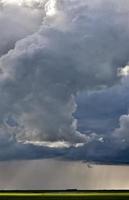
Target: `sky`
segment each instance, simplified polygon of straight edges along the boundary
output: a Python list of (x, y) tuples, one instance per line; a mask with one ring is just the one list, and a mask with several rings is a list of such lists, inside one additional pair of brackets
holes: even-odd
[(44, 159), (60, 160), (60, 165), (68, 165), (65, 163), (94, 163), (96, 172), (98, 171), (97, 163), (103, 170), (110, 165), (110, 170), (115, 165), (129, 165), (129, 66), (129, 4), (128, 0), (44, 0), (0, 0), (0, 104), (0, 161), (9, 162), (21, 162), (26, 160), (27, 163), (39, 159), (43, 162)]

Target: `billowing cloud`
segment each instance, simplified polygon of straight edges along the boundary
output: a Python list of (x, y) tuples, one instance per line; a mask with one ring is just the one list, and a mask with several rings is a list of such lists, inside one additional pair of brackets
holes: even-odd
[(98, 134), (103, 134), (110, 137), (112, 133), (113, 130), (119, 126), (119, 119), (121, 115), (125, 115), (128, 113), (129, 103), (128, 98), (129, 100), (129, 96), (128, 89), (129, 91), (128, 77), (126, 80), (122, 80), (121, 83), (115, 85), (115, 86), (101, 90), (97, 91), (93, 91), (85, 92), (81, 93), (77, 98), (78, 109), (77, 110), (74, 116), (78, 119), (79, 127), (78, 127), (80, 131), (89, 134), (92, 132), (96, 132)]
[[(123, 6), (123, 1), (106, 1), (71, 0), (58, 0), (18, 1), (2, 1), (0, 24), (3, 36), (0, 36), (1, 47), (0, 68), (0, 127), (1, 125), (0, 137), (3, 138), (3, 135), (7, 135), (8, 140), (18, 146), (20, 141), (24, 147), (26, 142), (46, 142), (50, 145), (51, 142), (62, 142), (71, 145), (69, 151), (81, 149), (86, 152), (94, 152), (99, 145), (104, 147), (103, 140), (103, 136), (99, 135), (94, 128), (95, 133), (87, 134), (89, 129), (82, 132), (78, 129), (78, 122), (74, 115), (77, 109), (76, 97), (83, 91), (87, 91), (103, 89), (118, 84), (122, 74), (120, 68), (124, 67), (128, 62), (129, 49), (128, 45), (129, 35), (129, 29), (128, 20), (129, 14), (127, 11), (128, 0)], [(107, 142), (107, 150), (97, 155), (103, 157), (110, 147), (109, 142)], [(87, 153), (85, 159), (89, 157), (93, 158), (91, 153)], [(11, 34), (7, 33), (11, 28)], [(13, 17), (17, 15), (17, 20)], [(112, 155), (111, 151), (108, 156)], [(77, 146), (80, 142), (81, 146)]]
[[(14, 4), (13, 1), (10, 0), (10, 1), (1, 0), (0, 3), (0, 28), (1, 32), (0, 37), (0, 55), (2, 55), (8, 52), (9, 50), (14, 48), (16, 41), (17, 41), (35, 32), (39, 27), (42, 22), (43, 14), (44, 13), (40, 10), (33, 7), (33, 9), (28, 8), (30, 7), (25, 6), (21, 6), (18, 4)], [(21, 1), (16, 1), (17, 3)]]
[(123, 145), (121, 146), (125, 146), (125, 147), (129, 145), (129, 115), (123, 115), (121, 116), (119, 122), (120, 120), (120, 127), (115, 129), (113, 135), (114, 133), (114, 137), (116, 137), (116, 138), (120, 143), (121, 144)]

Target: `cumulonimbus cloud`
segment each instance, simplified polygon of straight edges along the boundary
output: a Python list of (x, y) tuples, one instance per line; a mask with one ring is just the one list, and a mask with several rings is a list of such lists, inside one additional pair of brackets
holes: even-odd
[[(7, 25), (11, 19), (10, 28), (12, 31), (12, 36), (7, 34), (8, 41), (1, 49), (5, 49), (0, 58), (0, 124), (2, 128), (1, 132), (6, 132), (10, 137), (19, 141), (49, 141), (53, 142), (58, 141), (64, 141), (72, 143), (87, 143), (88, 139), (87, 135), (80, 133), (77, 128), (77, 121), (72, 114), (76, 111), (77, 107), (75, 100), (76, 95), (83, 90), (89, 90), (105, 88), (117, 83), (119, 78), (118, 75), (118, 68), (123, 67), (128, 61), (129, 48), (128, 43), (129, 37), (128, 14), (122, 0), (118, 5), (117, 1), (95, 1), (90, 2), (87, 0), (65, 0), (60, 1), (58, 0), (38, 1), (27, 4), (23, 4), (17, 5), (15, 0), (11, 5), (6, 0), (1, 12), (0, 26), (3, 27), (3, 38), (7, 29)], [(15, 11), (19, 18), (18, 21), (13, 20)], [(18, 7), (20, 14), (14, 10)], [(3, 42), (2, 38), (0, 38), (0, 42)], [(29, 17), (27, 12), (30, 12)], [(26, 27), (29, 27), (26, 32)], [(28, 17), (26, 22), (26, 16)]]

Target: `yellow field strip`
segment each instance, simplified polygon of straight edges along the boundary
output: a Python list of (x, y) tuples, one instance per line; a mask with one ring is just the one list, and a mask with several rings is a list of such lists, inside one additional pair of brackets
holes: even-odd
[(95, 193), (66, 193), (68, 192), (64, 193), (24, 193), (20, 192), (22, 193), (17, 192), (19, 193), (15, 192), (17, 193), (9, 192), (7, 193), (3, 192), (3, 194), (1, 191), (0, 196), (36, 196), (34, 197), (38, 196), (36, 197), (43, 196), (119, 196), (117, 195), (122, 196), (129, 196), (129, 193), (119, 193), (121, 192), (107, 193), (108, 192), (102, 193), (97, 192)]

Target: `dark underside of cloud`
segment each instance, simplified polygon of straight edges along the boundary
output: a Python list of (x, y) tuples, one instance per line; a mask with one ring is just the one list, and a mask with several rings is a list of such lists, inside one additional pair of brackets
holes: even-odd
[(129, 164), (129, 117), (128, 113), (129, 105), (129, 47), (128, 43), (129, 39), (129, 12), (128, 10), (129, 4), (128, 0), (95, 0), (91, 1), (87, 0), (20, 0), (18, 1), (0, 0), (0, 28), (1, 32), (0, 37), (0, 160), (55, 158), (67, 160), (81, 160), (87, 162), (94, 162), (104, 164)]
[(112, 165), (110, 164), (120, 165), (124, 165), (129, 164), (129, 148), (118, 149), (116, 153), (115, 149), (113, 153), (112, 149), (113, 151), (112, 145), (114, 145), (110, 140), (110, 146), (109, 143), (105, 144), (100, 144), (100, 142), (93, 142), (89, 146), (89, 144), (82, 147), (78, 147), (62, 148), (61, 149), (57, 148), (44, 147), (31, 144), (16, 144), (18, 143), (12, 144), (8, 144), (7, 146), (1, 147), (0, 160), (0, 161), (15, 160), (24, 160), (54, 158), (60, 160), (80, 161), (88, 163), (107, 164)]
[(115, 145), (113, 148), (114, 142), (111, 140), (106, 139), (108, 140), (104, 142), (106, 143), (102, 143), (99, 141), (93, 141), (83, 146), (77, 147), (61, 148), (47, 147), (43, 146), (39, 146), (32, 144), (25, 144), (14, 142), (9, 142), (0, 147), (1, 150), (0, 155), (0, 161), (15, 160), (24, 160), (54, 158), (60, 160), (80, 161), (88, 163), (107, 164), (112, 165), (110, 164), (120, 165), (118, 164), (124, 165), (129, 164), (129, 148), (127, 147), (116, 148)]

